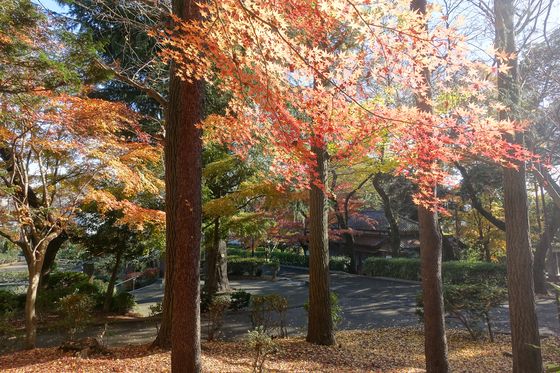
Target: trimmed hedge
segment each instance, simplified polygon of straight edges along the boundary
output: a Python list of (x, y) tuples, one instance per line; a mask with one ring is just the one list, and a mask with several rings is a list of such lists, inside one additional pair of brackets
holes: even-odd
[[(307, 256), (295, 253), (275, 251), (271, 253), (271, 257), (277, 259), (281, 265), (289, 265), (303, 267), (309, 267), (309, 257)], [(329, 269), (348, 272), (350, 268), (350, 258), (345, 256), (331, 256), (329, 263)]]
[[(288, 265), (309, 268), (309, 258), (308, 256), (292, 252), (286, 252), (275, 250), (270, 253), (270, 258), (272, 261), (276, 261), (281, 265)], [(259, 263), (261, 262), (258, 259), (266, 260), (264, 258), (266, 254), (265, 250), (259, 249), (255, 251), (255, 256), (251, 258), (251, 252), (245, 249), (233, 248), (228, 248), (228, 267), (231, 263), (239, 261), (237, 258), (244, 258), (254, 260)], [(332, 256), (330, 259), (329, 268), (332, 270), (336, 270), (348, 272), (350, 267), (350, 258), (345, 256)]]
[(269, 266), (273, 268), (279, 266), (279, 262), (276, 259), (268, 260), (264, 258), (254, 257), (245, 257), (230, 256), (228, 259), (228, 273), (235, 275), (244, 275), (246, 272), (253, 276), (260, 276), (262, 272), (263, 266)]
[(291, 252), (272, 251), (271, 257), (278, 260), (281, 265), (289, 265), (303, 267), (309, 267), (309, 260), (307, 256)]
[[(499, 286), (506, 286), (506, 266), (502, 264), (483, 262), (451, 261), (442, 263), (442, 275), (444, 283), (455, 284), (474, 284), (484, 282), (493, 283)], [(364, 274), (372, 276), (389, 277), (417, 281), (421, 281), (420, 272), (420, 260), (407, 258), (390, 258), (392, 259), (373, 257), (369, 257), (364, 263)]]
[(402, 258), (394, 258), (390, 259), (375, 257), (370, 257), (365, 260), (363, 268), (363, 273), (370, 276), (389, 277), (403, 279), (407, 280), (420, 281), (420, 262), (418, 259)]
[(251, 251), (246, 249), (240, 248), (235, 248), (229, 247), (228, 246), (227, 251), (228, 256), (241, 257), (253, 257), (262, 258), (266, 257), (266, 252), (265, 250), (261, 248), (257, 248), (254, 253), (254, 256), (251, 255)]

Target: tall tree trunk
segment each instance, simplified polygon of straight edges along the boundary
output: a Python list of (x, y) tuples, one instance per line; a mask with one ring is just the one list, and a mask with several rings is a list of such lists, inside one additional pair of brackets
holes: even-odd
[[(527, 185), (525, 179), (525, 162), (519, 162), (517, 170), (509, 168), (504, 169), (504, 206), (506, 226), (506, 247), (509, 301), (509, 312), (510, 318), (514, 373), (539, 372), (543, 371), (537, 315), (535, 308), (535, 295), (533, 281), (533, 255), (531, 251), (531, 240), (529, 234), (529, 217), (527, 203)], [(511, 54), (511, 58), (507, 61), (498, 60), (498, 70), (504, 64), (509, 67), (508, 72), (498, 72), (498, 94), (500, 100), (509, 111), (500, 111), (499, 116), (501, 120), (514, 120), (513, 114), (519, 102), (519, 96), (517, 90), (517, 64), (513, 20), (515, 9), (513, 0), (495, 0), (494, 5), (496, 37), (494, 46), (498, 51)], [(523, 134), (507, 137), (510, 142), (523, 145)]]
[(316, 176), (311, 175), (311, 182), (309, 212), (309, 298), (308, 321), (307, 342), (323, 345), (331, 345), (335, 344), (334, 328), (331, 313), (329, 268), (327, 196), (325, 189), (327, 185), (328, 155), (324, 145), (320, 147), (314, 146), (312, 150), (316, 156), (317, 165)]
[[(438, 222), (437, 212), (420, 205), (418, 209), (422, 287), (424, 307), (424, 334), (426, 369), (427, 373), (445, 373), (449, 371), (445, 325), (441, 270), (443, 245)], [(432, 108), (429, 102), (431, 95), (430, 83), (431, 77), (430, 71), (426, 66), (422, 66), (423, 83), (428, 87), (426, 93), (415, 96), (417, 109), (422, 112), (431, 113)], [(426, 0), (411, 0), (411, 10), (416, 11), (422, 15), (426, 15)], [(434, 197), (436, 193), (436, 187), (434, 184), (433, 189)]]
[[(200, 275), (201, 217), (202, 213), (201, 204), (202, 150), (201, 129), (196, 126), (202, 121), (203, 85), (200, 81), (190, 82), (182, 81), (177, 75), (177, 67), (172, 62), (170, 73), (169, 104), (166, 127), (165, 157), (166, 201), (166, 255), (173, 257), (173, 265), (171, 269), (173, 280), (171, 287), (173, 295), (171, 310), (171, 341), (172, 347), (171, 360), (172, 372), (201, 372), (200, 319)], [(172, 0), (173, 15), (185, 21), (199, 20), (201, 16), (199, 7), (194, 0)]]
[(549, 220), (545, 222), (544, 230), (536, 247), (534, 260), (533, 275), (535, 291), (538, 294), (548, 294), (545, 276), (545, 262), (547, 254), (557, 232), (560, 228), (560, 209), (553, 205), (552, 209), (552, 213)]
[(401, 241), (399, 229), (398, 222), (393, 212), (389, 195), (384, 190), (380, 180), (381, 174), (378, 173), (372, 180), (374, 188), (380, 197), (382, 201), (383, 206), (384, 214), (389, 223), (390, 229), (390, 234), (391, 252), (393, 257), (398, 257), (400, 254), (400, 247)]
[[(517, 162), (518, 169), (504, 168), (504, 204), (506, 228), (506, 247), (510, 320), (512, 336), (513, 373), (536, 372), (542, 372), (543, 368), (537, 319), (534, 300), (533, 267), (533, 261), (529, 231), (529, 223), (526, 179), (524, 162)], [(517, 65), (514, 28), (513, 23), (515, 9), (513, 0), (495, 0), (494, 4), (495, 20), (495, 50), (512, 55), (508, 61), (503, 61), (498, 58), (498, 70), (504, 64), (509, 67), (508, 72), (498, 72), (498, 92), (500, 101), (508, 110), (499, 112), (499, 119), (504, 120), (513, 120), (515, 111), (519, 101), (517, 89)], [(508, 141), (522, 145), (524, 141), (522, 133), (514, 136), (508, 135)]]
[(118, 250), (116, 254), (115, 262), (112, 271), (105, 296), (103, 308), (103, 312), (110, 312), (112, 300), (119, 267), (120, 267), (123, 250)]
[(208, 293), (212, 296), (218, 292), (222, 292), (229, 291), (229, 283), (227, 275), (227, 250), (225, 241), (221, 239), (220, 226), (220, 218), (214, 218), (214, 228), (212, 234), (212, 238), (207, 246), (206, 254), (207, 274), (205, 286)]

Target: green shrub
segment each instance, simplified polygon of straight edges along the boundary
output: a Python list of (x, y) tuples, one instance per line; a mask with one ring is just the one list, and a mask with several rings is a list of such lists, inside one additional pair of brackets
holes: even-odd
[(0, 290), (0, 314), (8, 314), (13, 312), (17, 312), (24, 309), (25, 304), (25, 294), (17, 294), (11, 291), (4, 290)]
[(262, 295), (255, 295), (251, 297), (251, 319), (253, 327), (262, 327), (264, 331), (269, 332), (277, 330), (280, 337), (287, 337), (286, 319), (288, 308), (288, 301), (286, 297), (273, 293), (272, 294)]
[(67, 295), (59, 300), (59, 304), (58, 309), (62, 316), (61, 323), (63, 328), (67, 330), (68, 336), (72, 340), (76, 333), (85, 329), (86, 325), (91, 321), (91, 316), (94, 305), (94, 301), (89, 295), (76, 293)]
[[(229, 294), (231, 300), (229, 308), (234, 311), (248, 307), (250, 303), (251, 294), (243, 290), (239, 290)], [(200, 306), (201, 308), (201, 312), (206, 313), (208, 311), (213, 299), (203, 287), (201, 295), (201, 302)]]
[(257, 248), (252, 254), (250, 250), (241, 248), (235, 248), (229, 247), (227, 250), (227, 254), (229, 258), (229, 256), (242, 257), (252, 257), (263, 258), (267, 257), (267, 253), (265, 249), (263, 248)]
[(22, 334), (18, 332), (17, 323), (17, 311), (7, 311), (3, 313), (0, 313), (0, 353), (12, 350), (17, 346), (17, 341)]
[(277, 346), (273, 340), (266, 332), (262, 326), (256, 328), (252, 331), (249, 331), (247, 337), (247, 343), (250, 349), (254, 351), (255, 355), (253, 363), (253, 373), (260, 373), (264, 372), (265, 363), (268, 356), (269, 355), (277, 350)]
[(365, 260), (363, 273), (370, 276), (386, 277), (390, 277), (409, 280), (418, 281), (420, 280), (420, 262), (418, 259), (400, 258), (394, 258), (390, 259), (375, 257), (370, 257)]
[[(309, 257), (305, 255), (293, 252), (271, 251), (270, 257), (278, 260), (281, 265), (288, 265), (302, 267), (309, 267)], [(350, 266), (350, 258), (345, 256), (331, 256), (329, 264), (329, 269), (342, 271), (349, 272)]]
[(227, 249), (227, 253), (228, 257), (246, 257), (250, 256), (250, 253), (247, 249), (228, 247)]
[(136, 303), (133, 295), (127, 292), (120, 292), (113, 296), (111, 307), (111, 310), (116, 313), (122, 314), (126, 314), (127, 312), (131, 311)]
[(45, 283), (45, 287), (39, 289), (37, 297), (37, 307), (40, 312), (50, 312), (59, 301), (66, 296), (72, 294), (84, 294), (89, 296), (94, 302), (94, 308), (98, 309), (102, 307), (104, 300), (104, 294), (106, 290), (106, 284), (99, 280), (94, 280), (92, 284), (89, 281), (89, 276), (83, 273), (77, 272), (55, 272), (50, 275)]
[(451, 261), (442, 263), (442, 275), (444, 283), (459, 284), (474, 284), (482, 282), (486, 282), (495, 284), (499, 286), (506, 286), (507, 278), (506, 265), (502, 264), (485, 262)]
[[(499, 286), (506, 287), (506, 266), (503, 264), (483, 262), (451, 261), (442, 263), (442, 277), (444, 283), (457, 284), (474, 284), (484, 282), (494, 283)], [(389, 277), (416, 281), (420, 281), (420, 260), (408, 258), (386, 258), (370, 257), (365, 260), (364, 267), (364, 274), (372, 276)]]
[(44, 285), (46, 289), (53, 289), (70, 288), (74, 289), (78, 284), (85, 283), (89, 283), (89, 277), (87, 274), (80, 272), (54, 272), (49, 275)]
[(251, 294), (247, 292), (242, 290), (234, 291), (231, 295), (231, 303), (230, 308), (233, 310), (237, 310), (248, 307), (250, 303), (251, 295)]
[(274, 262), (268, 260), (264, 258), (252, 257), (237, 257), (233, 256), (228, 259), (228, 273), (235, 275), (243, 275), (246, 273), (253, 276), (262, 274), (262, 270), (263, 266), (270, 264)]
[(349, 272), (350, 268), (350, 257), (344, 256), (333, 256), (331, 257), (330, 258), (329, 265), (329, 269), (331, 270), (335, 270), (340, 271)]
[[(477, 284), (444, 284), (443, 290), (444, 304), (445, 311), (452, 317), (458, 320), (467, 330), (473, 339), (477, 339), (483, 334), (484, 326), (487, 330), (491, 341), (494, 340), (489, 314), (490, 310), (504, 303), (507, 299), (507, 290), (492, 283), (479, 283)], [(421, 317), (423, 314), (423, 304), (422, 293), (420, 292), (417, 298), (417, 312)]]
[(210, 341), (214, 340), (218, 333), (220, 332), (223, 325), (224, 317), (226, 310), (230, 307), (231, 303), (231, 297), (228, 295), (219, 295), (213, 298), (208, 308), (208, 312), (209, 318), (207, 339)]
[(289, 252), (273, 251), (271, 254), (271, 258), (278, 260), (281, 265), (289, 265), (303, 267), (309, 267), (309, 261), (308, 256), (302, 255), (297, 253)]

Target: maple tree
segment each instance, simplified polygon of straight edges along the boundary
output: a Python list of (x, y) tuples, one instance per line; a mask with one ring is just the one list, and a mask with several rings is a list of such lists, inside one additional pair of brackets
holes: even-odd
[[(350, 1), (286, 2), (279, 4), (262, 1), (225, 1), (202, 6), (204, 21), (180, 23), (167, 34), (165, 55), (178, 64), (180, 77), (186, 80), (201, 79), (211, 82), (209, 75), (219, 71), (221, 77), (220, 86), (233, 94), (226, 115), (209, 117), (204, 128), (243, 157), (254, 144), (265, 143), (264, 153), (273, 160), (271, 170), (281, 176), (285, 183), (310, 189), (310, 293), (319, 301), (310, 303), (308, 341), (329, 344), (335, 342), (326, 316), (329, 310), (326, 235), (326, 208), (328, 159), (375, 157), (381, 143), (397, 164), (396, 171), (414, 180), (418, 187), (415, 200), (427, 214), (439, 209), (439, 202), (433, 187), (446, 182), (447, 166), (466, 157), (485, 158), (513, 168), (513, 159), (530, 157), (519, 145), (507, 143), (502, 137), (504, 133), (522, 129), (522, 124), (496, 120), (491, 114), (501, 105), (493, 99), (494, 88), (490, 77), (495, 76), (488, 65), (466, 60), (467, 48), (461, 35), (445, 23), (425, 31), (425, 24), (438, 10), (433, 7), (425, 16), (412, 12), (408, 2), (401, 1), (388, 4), (356, 4)], [(395, 100), (395, 94), (424, 97), (428, 82), (423, 68), (435, 73), (432, 89), (435, 98), (425, 100), (434, 110), (417, 110), (409, 100)]]
[[(20, 78), (10, 81), (11, 87), (0, 92), (2, 126), (0, 130), (0, 159), (2, 182), (0, 196), (6, 202), (0, 222), (0, 234), (22, 249), (28, 266), (29, 278), (25, 307), (26, 347), (34, 347), (36, 338), (36, 324), (35, 303), (41, 272), (48, 246), (66, 230), (81, 202), (87, 199), (97, 199), (107, 208), (121, 207), (127, 211), (127, 220), (141, 224), (146, 220), (158, 220), (158, 214), (139, 208), (128, 200), (117, 202), (108, 192), (97, 189), (109, 181), (122, 184), (125, 195), (129, 196), (141, 190), (157, 191), (161, 184), (150, 172), (149, 166), (160, 159), (159, 147), (150, 145), (138, 127), (135, 116), (124, 105), (75, 95), (67, 77), (57, 69), (61, 64), (53, 50), (60, 48), (59, 40), (49, 33), (48, 23), (32, 5), (25, 8), (36, 14), (26, 23), (15, 22), (3, 24), (7, 36), (2, 39), (2, 57), (6, 63), (6, 70)], [(10, 53), (15, 47), (26, 50), (48, 69), (36, 75), (37, 64), (17, 64), (19, 54)], [(42, 76), (48, 83), (57, 70), (59, 79), (55, 84), (43, 84)], [(17, 13), (12, 12), (9, 16), (17, 20)]]

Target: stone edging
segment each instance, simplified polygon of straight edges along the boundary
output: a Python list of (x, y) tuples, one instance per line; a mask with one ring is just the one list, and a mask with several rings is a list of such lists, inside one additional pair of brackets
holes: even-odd
[[(356, 274), (352, 274), (347, 272), (336, 270), (331, 270), (330, 273), (343, 274), (349, 276), (364, 277), (372, 279), (387, 281), (408, 284), (421, 285), (421, 281), (416, 281), (396, 278), (377, 276), (372, 276)], [(288, 265), (281, 265), (279, 266), (290, 269), (307, 270), (308, 272), (308, 267), (303, 267)]]

